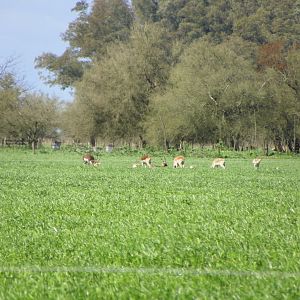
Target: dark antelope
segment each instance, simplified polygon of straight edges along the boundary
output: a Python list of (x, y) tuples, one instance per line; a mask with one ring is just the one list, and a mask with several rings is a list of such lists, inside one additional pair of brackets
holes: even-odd
[(100, 161), (95, 159), (92, 155), (88, 154), (87, 154), (83, 156), (83, 160), (84, 164), (90, 164), (94, 166), (100, 165)]

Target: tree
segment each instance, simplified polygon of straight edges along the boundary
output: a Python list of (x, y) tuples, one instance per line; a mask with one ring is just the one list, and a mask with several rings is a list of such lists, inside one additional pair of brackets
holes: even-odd
[(257, 64), (259, 69), (263, 69), (268, 67), (273, 68), (278, 71), (283, 73), (286, 72), (287, 67), (287, 63), (284, 54), (285, 49), (284, 48), (284, 43), (281, 41), (275, 41), (277, 42), (267, 43), (259, 48), (258, 53)]
[(77, 81), (81, 79), (83, 75), (85, 67), (87, 67), (87, 63), (79, 60), (71, 49), (68, 49), (60, 56), (50, 53), (44, 53), (36, 59), (35, 58), (36, 68), (44, 70), (44, 72), (40, 71), (39, 72), (40, 77), (44, 80), (44, 82), (52, 86), (55, 85), (60, 85), (62, 89), (73, 87)]
[[(276, 147), (280, 151), (282, 152), (286, 143), (291, 151), (297, 151), (296, 143), (298, 146), (297, 126), (297, 122), (300, 110), (299, 109), (300, 100), (299, 93), (299, 83), (300, 75), (297, 71), (300, 65), (299, 62), (299, 50), (296, 44), (291, 47), (282, 41), (275, 41), (261, 46), (258, 51), (257, 63), (259, 70), (265, 74), (273, 74), (264, 82), (271, 88), (272, 85), (272, 94), (267, 97), (273, 100), (277, 105), (273, 105), (277, 110), (273, 109), (272, 114), (277, 113), (274, 119), (274, 123), (269, 129), (269, 136), (272, 136)], [(277, 97), (273, 97), (275, 93)]]
[(297, 98), (298, 103), (300, 104), (300, 45), (294, 44), (289, 50), (287, 54), (286, 61), (287, 64), (286, 75), (287, 84), (295, 91)]
[(0, 134), (2, 139), (4, 139), (14, 134), (16, 130), (15, 122), (16, 118), (16, 113), (18, 106), (19, 98), (20, 94), (20, 90), (13, 75), (8, 73), (1, 76), (0, 81)]
[(128, 43), (121, 43), (110, 47), (107, 55), (104, 59), (100, 60), (88, 71), (85, 74), (82, 82), (78, 83), (76, 93), (76, 102), (94, 111), (92, 119), (94, 124), (98, 130), (91, 130), (90, 134), (94, 133), (104, 137), (108, 137), (113, 140), (118, 138), (129, 140), (134, 137), (142, 136), (143, 132), (142, 123), (148, 111), (149, 97), (154, 93), (162, 89), (168, 78), (170, 67), (172, 62), (170, 46), (171, 41), (168, 38), (165, 31), (155, 24), (146, 24), (142, 26), (137, 25), (133, 30)]
[(256, 98), (255, 70), (251, 64), (241, 57), (237, 55), (225, 44), (215, 46), (206, 42), (195, 42), (184, 53), (180, 59), (180, 63), (173, 69), (169, 86), (165, 93), (161, 96), (157, 96), (152, 104), (153, 112), (150, 119), (148, 134), (152, 134), (159, 130), (165, 132), (166, 139), (174, 143), (184, 140), (201, 143), (236, 140), (236, 144), (243, 136), (243, 130), (248, 124), (248, 115), (249, 101)]
[(75, 21), (71, 22), (62, 37), (65, 42), (69, 43), (69, 46), (61, 56), (50, 53), (44, 53), (35, 59), (36, 68), (46, 71), (46, 75), (40, 72), (41, 78), (51, 85), (55, 84), (59, 85), (63, 88), (72, 87), (82, 78), (84, 71), (90, 64), (103, 56), (106, 52), (108, 44), (118, 41), (127, 41), (133, 20), (133, 15), (130, 7), (125, 0), (95, 0), (89, 12), (89, 6), (86, 1), (79, 1), (73, 9), (78, 15)]
[(17, 114), (16, 114), (19, 102), (20, 97), (26, 90), (26, 88), (23, 79), (19, 79), (14, 69), (17, 63), (17, 59), (14, 57), (9, 57), (3, 61), (0, 65), (0, 136), (2, 140), (2, 144), (5, 143), (5, 139), (10, 137), (14, 135), (16, 131), (16, 122)]
[(207, 1), (202, 1), (192, 0), (184, 1), (176, 0), (174, 1), (160, 1), (159, 12), (159, 19), (162, 25), (166, 27), (175, 37), (183, 41), (188, 43), (207, 34), (209, 31), (207, 19), (206, 17), (208, 9), (208, 5)]
[(190, 43), (194, 40), (205, 37), (212, 42), (219, 43), (223, 42), (225, 38), (232, 35), (239, 36), (246, 40), (260, 44), (280, 39), (284, 39), (292, 43), (298, 39), (299, 33), (299, 13), (300, 2), (292, 0), (284, 0), (279, 2), (275, 0), (266, 1), (262, 0), (237, 0), (233, 1), (227, 0), (187, 0), (183, 1), (179, 0), (165, 0), (159, 2), (158, 14), (160, 23), (168, 29), (173, 35), (186, 43)]
[(94, 102), (90, 101), (90, 95), (87, 89), (87, 94), (84, 94), (78, 86), (76, 96), (74, 102), (67, 104), (63, 111), (62, 116), (62, 123), (61, 125), (65, 135), (71, 137), (75, 142), (84, 141), (89, 141), (92, 146), (95, 146), (97, 136), (104, 136), (104, 129), (106, 126), (104, 113), (102, 114), (98, 107), (95, 106)]
[(159, 1), (157, 0), (132, 0), (132, 4), (134, 12), (135, 15), (138, 20), (138, 22), (143, 24), (149, 22), (156, 22), (159, 20), (158, 11), (159, 5)]
[(57, 126), (58, 122), (58, 103), (56, 99), (50, 99), (44, 95), (34, 94), (27, 94), (19, 103), (18, 112), (18, 118), (16, 121), (16, 125), (18, 129), (18, 136), (26, 140), (32, 147), (34, 154), (37, 147), (38, 142), (49, 134)]
[(97, 136), (109, 139), (130, 141), (138, 137), (144, 142), (146, 138), (167, 148), (171, 144), (177, 144), (183, 141), (205, 143), (222, 142), (237, 149), (244, 147), (262, 145), (263, 141), (273, 143), (279, 149), (293, 140), (295, 150), (298, 136), (299, 107), (298, 51), (296, 42), (298, 30), (298, 0), (269, 1), (257, 0), (210, 0), (135, 0), (131, 2), (118, 0), (96, 0), (90, 9), (85, 1), (78, 2), (75, 9), (79, 16), (69, 27), (63, 37), (70, 45), (63, 56), (45, 55), (39, 59), (40, 67), (50, 71), (49, 83), (60, 83), (63, 87), (74, 86), (76, 101), (68, 107), (64, 115), (66, 128), (74, 138), (88, 139), (92, 142)]
[(251, 41), (261, 44), (278, 40), (285, 40), (291, 43), (297, 41), (300, 33), (298, 23), (299, 25), (299, 14), (300, 2), (292, 0), (284, 0), (280, 2), (276, 0), (264, 1), (263, 0), (247, 1), (238, 0), (232, 2), (232, 13), (234, 33), (239, 35), (245, 39)]
[(273, 143), (279, 152), (286, 151), (286, 146), (291, 138), (291, 122), (293, 119), (293, 115), (297, 110), (297, 103), (295, 93), (286, 83), (282, 75), (274, 69), (268, 67), (263, 74), (263, 83), (260, 91), (260, 95), (263, 100), (263, 108), (260, 112), (262, 120), (264, 136), (267, 145), (268, 144)]

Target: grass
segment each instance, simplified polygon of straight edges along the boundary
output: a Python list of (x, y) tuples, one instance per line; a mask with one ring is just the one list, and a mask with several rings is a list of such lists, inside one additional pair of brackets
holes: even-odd
[[(14, 150), (8, 151), (0, 150), (0, 299), (204, 299), (298, 299), (300, 295), (300, 159), (265, 158), (259, 170), (254, 170), (250, 159), (227, 159), (227, 169), (210, 169), (211, 158), (187, 158), (187, 166), (194, 165), (194, 169), (153, 168), (131, 168), (137, 157), (103, 154), (101, 167), (84, 166), (78, 153), (58, 151), (33, 154), (29, 152)], [(167, 157), (170, 166), (172, 157)], [(162, 159), (154, 158), (158, 164)]]

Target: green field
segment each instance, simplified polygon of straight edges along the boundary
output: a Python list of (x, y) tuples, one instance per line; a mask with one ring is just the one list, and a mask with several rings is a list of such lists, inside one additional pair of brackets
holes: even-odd
[[(0, 299), (300, 299), (300, 158), (264, 158), (260, 170), (254, 170), (250, 159), (227, 159), (226, 170), (210, 168), (211, 158), (187, 158), (187, 169), (159, 168), (131, 168), (137, 157), (103, 154), (101, 167), (84, 166), (80, 154), (60, 151), (33, 154), (16, 150), (0, 150)], [(158, 164), (162, 160), (154, 157)], [(166, 158), (171, 164), (171, 157)]]

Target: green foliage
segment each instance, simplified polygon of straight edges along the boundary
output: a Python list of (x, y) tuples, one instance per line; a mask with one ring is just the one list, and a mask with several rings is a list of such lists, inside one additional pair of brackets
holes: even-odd
[(26, 140), (30, 143), (37, 143), (39, 139), (43, 138), (50, 134), (54, 128), (58, 126), (58, 104), (56, 100), (47, 98), (37, 94), (31, 94), (33, 95), (28, 95), (23, 99), (21, 104), (18, 110), (18, 118), (16, 121), (16, 123), (19, 128), (20, 136)]
[(76, 82), (82, 78), (84, 69), (93, 61), (95, 61), (106, 53), (106, 49), (108, 45), (114, 42), (118, 42), (127, 40), (133, 20), (133, 16), (129, 6), (124, 0), (113, 0), (109, 1), (103, 0), (97, 0), (92, 3), (91, 11), (87, 11), (89, 7), (86, 1), (79, 1), (73, 10), (79, 15), (74, 21), (70, 23), (68, 28), (62, 36), (63, 40), (69, 43), (69, 45), (65, 52), (60, 56), (50, 53), (45, 53), (36, 58), (36, 68), (47, 72), (45, 76), (41, 71), (40, 73), (41, 76), (47, 83), (60, 85), (62, 88), (73, 87)]
[(57, 124), (59, 107), (57, 99), (52, 99), (40, 94), (35, 94), (27, 92), (21, 80), (20, 82), (11, 68), (15, 61), (13, 58), (9, 59), (0, 66), (0, 136), (2, 145), (5, 144), (7, 139), (12, 139), (16, 141), (20, 141), (29, 143), (33, 143), (34, 148), (39, 140), (52, 133)]
[(20, 88), (17, 84), (13, 75), (8, 73), (1, 76), (0, 81), (0, 133), (1, 137), (5, 137), (7, 135), (13, 134), (16, 130), (14, 125), (14, 121), (15, 121), (17, 117), (18, 99), (20, 95)]
[(82, 78), (84, 70), (84, 63), (78, 61), (70, 49), (68, 49), (60, 56), (50, 53), (45, 53), (35, 59), (35, 67), (39, 69), (45, 69), (47, 70), (46, 74), (39, 70), (39, 74), (46, 83), (50, 85), (54, 85), (59, 84), (64, 89), (74, 85), (76, 82)]
[(45, 78), (49, 84), (59, 84), (64, 88), (70, 86), (75, 88), (75, 102), (67, 107), (64, 115), (64, 131), (75, 140), (94, 140), (98, 137), (114, 141), (135, 142), (145, 146), (148, 142), (150, 147), (159, 145), (165, 149), (178, 146), (185, 142), (205, 144), (223, 141), (224, 145), (237, 150), (246, 147), (266, 147), (272, 146), (281, 151), (287, 149), (298, 153), (300, 148), (299, 123), (300, 112), (299, 101), (299, 14), (300, 2), (292, 0), (277, 1), (249, 0), (200, 0), (134, 0), (130, 2), (122, 0), (95, 0), (90, 7), (86, 1), (78, 1), (74, 9), (78, 16), (69, 26), (62, 38), (70, 44), (61, 57), (47, 52), (36, 59), (37, 68), (49, 71)]
[(299, 1), (289, 0), (279, 1), (261, 1), (245, 0), (230, 1), (226, 0), (202, 1), (191, 0), (185, 1), (180, 1), (168, 0), (166, 1), (160, 1), (159, 10), (160, 22), (169, 29), (173, 35), (187, 43), (205, 36), (211, 41), (219, 43), (225, 40), (223, 38), (233, 35), (237, 35), (246, 40), (261, 44), (282, 38), (291, 42), (296, 41), (299, 33)]
[[(135, 158), (127, 156), (101, 156), (102, 165), (98, 168), (82, 165), (81, 154), (61, 152), (38, 153), (34, 157), (30, 152), (0, 151), (0, 178), (1, 182), (0, 205), (1, 214), (0, 283), (0, 299), (68, 298), (169, 299), (174, 298), (229, 299), (234, 297), (255, 299), (276, 298), (296, 299), (299, 294), (299, 243), (299, 159), (264, 159), (259, 170), (254, 170), (250, 159), (228, 159), (226, 170), (210, 169), (211, 159), (187, 157), (186, 169), (158, 168), (130, 168)], [(160, 158), (154, 156), (153, 160), (159, 164)], [(167, 156), (167, 160), (170, 164), (173, 157)]]
[(300, 102), (300, 85), (299, 81), (300, 75), (300, 51), (299, 47), (294, 46), (288, 53), (287, 59), (287, 72), (288, 72), (287, 77), (288, 85), (295, 91), (299, 104)]
[[(208, 43), (199, 42), (193, 44), (182, 56), (179, 64), (173, 69), (171, 79), (170, 89), (162, 96), (158, 96), (154, 102), (153, 119), (149, 121), (154, 128), (154, 132), (159, 128), (165, 131), (168, 140), (172, 141), (172, 137), (179, 139), (190, 140), (194, 142), (201, 143), (213, 142), (217, 139), (224, 139), (225, 133), (221, 132), (225, 130), (224, 126), (231, 127), (229, 122), (241, 119), (241, 115), (248, 107), (248, 101), (254, 97), (253, 92), (249, 89), (255, 81), (255, 76), (254, 71), (248, 62), (238, 56), (225, 45), (214, 46)], [(152, 129), (149, 124), (150, 131)]]
[[(91, 118), (84, 118), (83, 121), (88, 120), (89, 124), (95, 125), (94, 132), (103, 137), (108, 137), (114, 140), (120, 138), (130, 138), (142, 134), (141, 124), (148, 109), (149, 97), (154, 93), (162, 89), (167, 81), (170, 67), (172, 60), (165, 31), (161, 29), (156, 25), (148, 24), (142, 27), (137, 26), (133, 29), (129, 40), (127, 44), (121, 43), (110, 48), (109, 53), (104, 59), (98, 61), (85, 75), (83, 79), (77, 86), (77, 93), (74, 107), (78, 112), (82, 113), (82, 107), (91, 113), (86, 114)], [(82, 127), (82, 124), (76, 119), (77, 126)]]
[(134, 12), (140, 23), (155, 22), (159, 20), (158, 12), (159, 2), (158, 0), (131, 0), (132, 4), (134, 11)]

